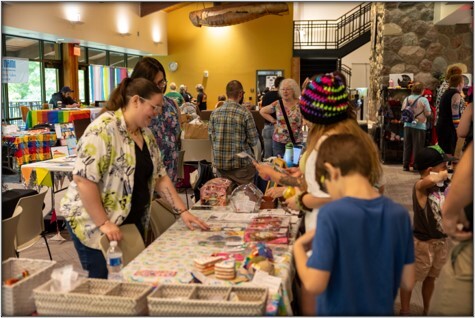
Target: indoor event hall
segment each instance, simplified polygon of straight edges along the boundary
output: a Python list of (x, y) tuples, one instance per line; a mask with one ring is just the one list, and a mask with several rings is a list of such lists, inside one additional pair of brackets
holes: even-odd
[(1, 5), (2, 47), (1, 133), (2, 137), (2, 316), (473, 316), (473, 1), (403, 2), (304, 1), (286, 2), (157, 2), (119, 1), (55, 2), (3, 1)]

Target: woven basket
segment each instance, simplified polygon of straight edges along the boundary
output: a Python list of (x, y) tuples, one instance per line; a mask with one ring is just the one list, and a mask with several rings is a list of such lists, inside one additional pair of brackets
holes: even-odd
[(23, 271), (28, 270), (29, 276), (22, 279), (16, 283), (10, 286), (2, 285), (2, 315), (15, 316), (25, 316), (30, 315), (36, 310), (33, 295), (33, 289), (39, 286), (49, 280), (53, 269), (56, 263), (55, 261), (51, 261), (21, 258), (10, 258), (2, 263), (2, 276), (4, 280), (20, 275)]
[(148, 315), (147, 299), (146, 296), (151, 292), (153, 287), (150, 284), (117, 282), (100, 279), (84, 279), (82, 283), (68, 293), (50, 291), (51, 280), (34, 290), (34, 296), (38, 314), (48, 316), (56, 315), (67, 316), (115, 316)]
[[(265, 307), (267, 299), (268, 289), (264, 288), (234, 286), (236, 287), (195, 285), (191, 284), (187, 285), (164, 284), (159, 286), (154, 292), (147, 297), (148, 301), (149, 312), (151, 316), (261, 316), (265, 314)], [(239, 301), (229, 301), (231, 292), (238, 296)]]

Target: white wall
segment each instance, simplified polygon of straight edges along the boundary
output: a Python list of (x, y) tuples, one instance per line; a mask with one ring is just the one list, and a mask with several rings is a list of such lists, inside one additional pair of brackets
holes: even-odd
[(294, 2), (294, 20), (335, 20), (337, 19), (357, 6), (363, 2)]
[[(294, 20), (335, 20), (339, 18), (343, 15), (362, 3), (363, 2), (294, 2)], [(342, 64), (346, 65), (352, 69), (352, 74), (349, 86), (353, 88), (362, 87), (368, 87), (369, 83), (369, 68), (370, 44), (369, 42), (357, 50), (342, 58)]]

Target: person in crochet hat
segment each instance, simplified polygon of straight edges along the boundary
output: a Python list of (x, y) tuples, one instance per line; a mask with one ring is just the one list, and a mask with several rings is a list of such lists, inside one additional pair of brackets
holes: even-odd
[[(254, 163), (261, 178), (270, 179), (277, 184), (291, 186), (298, 188), (297, 194), (285, 201), (289, 208), (305, 212), (305, 231), (315, 229), (317, 225), (317, 216), (320, 206), (331, 201), (330, 196), (321, 189), (316, 179), (315, 167), (320, 145), (328, 136), (338, 134), (352, 134), (362, 141), (372, 168), (369, 178), (370, 182), (382, 192), (383, 188), (382, 175), (382, 170), (376, 145), (369, 135), (358, 125), (353, 105), (349, 102), (345, 75), (337, 71), (331, 73), (315, 75), (304, 88), (300, 100), (300, 111), (309, 129), (308, 138), (306, 142), (306, 149), (299, 163), (299, 170), (289, 169), (290, 175), (275, 171), (272, 166)], [(303, 315), (315, 315), (315, 300), (313, 295), (306, 290), (302, 290), (301, 305)]]
[(338, 72), (334, 72), (316, 76), (313, 80), (311, 80), (303, 92), (300, 101), (301, 112), (304, 118), (312, 123), (326, 125), (335, 123), (348, 118), (349, 114), (348, 113), (349, 105), (348, 94), (346, 86), (346, 81), (343, 75)]

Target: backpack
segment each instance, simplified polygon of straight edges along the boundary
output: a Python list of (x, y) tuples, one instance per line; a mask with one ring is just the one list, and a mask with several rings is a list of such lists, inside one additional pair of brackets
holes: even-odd
[(414, 116), (414, 106), (416, 105), (417, 101), (421, 96), (418, 96), (409, 106), (408, 103), (407, 105), (408, 101), (406, 96), (406, 107), (402, 110), (401, 114), (401, 118), (400, 121), (406, 123), (412, 123), (416, 117), (423, 113), (424, 110), (421, 111), (421, 112)]

